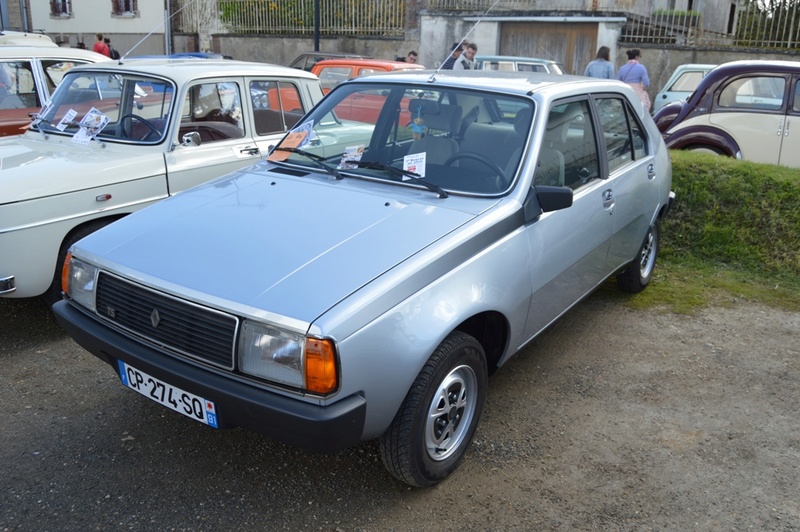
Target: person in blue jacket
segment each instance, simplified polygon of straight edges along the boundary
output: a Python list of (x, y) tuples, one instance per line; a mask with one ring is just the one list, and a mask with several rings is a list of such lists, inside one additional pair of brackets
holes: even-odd
[(639, 96), (644, 106), (645, 110), (649, 112), (651, 107), (651, 102), (647, 90), (650, 85), (650, 81), (647, 70), (640, 62), (641, 56), (641, 51), (637, 49), (627, 50), (628, 62), (619, 69), (617, 79), (630, 85)]
[(584, 76), (605, 79), (615, 79), (614, 67), (610, 60), (610, 49), (606, 46), (601, 46), (598, 50), (595, 60), (591, 61), (587, 66), (584, 73)]

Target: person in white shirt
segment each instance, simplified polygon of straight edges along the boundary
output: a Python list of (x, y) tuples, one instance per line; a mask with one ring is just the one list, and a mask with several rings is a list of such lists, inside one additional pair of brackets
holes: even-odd
[(476, 68), (475, 56), (477, 52), (477, 45), (474, 43), (469, 43), (460, 58), (456, 60), (452, 70), (471, 70)]

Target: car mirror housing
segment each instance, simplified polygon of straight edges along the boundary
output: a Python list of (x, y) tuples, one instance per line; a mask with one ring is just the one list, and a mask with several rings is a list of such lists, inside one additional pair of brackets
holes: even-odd
[(532, 187), (524, 204), (525, 218), (527, 222), (533, 220), (543, 213), (564, 209), (572, 206), (573, 200), (573, 191), (570, 187), (562, 186), (537, 185)]
[(181, 142), (183, 146), (200, 146), (202, 142), (201, 137), (199, 133), (195, 131), (187, 133), (182, 136)]

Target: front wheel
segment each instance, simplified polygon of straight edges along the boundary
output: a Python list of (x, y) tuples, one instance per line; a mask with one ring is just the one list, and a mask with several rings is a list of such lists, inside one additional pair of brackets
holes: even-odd
[(430, 486), (444, 479), (457, 468), (472, 440), (484, 405), (488, 378), (484, 350), (472, 336), (457, 331), (450, 334), (435, 351), (418, 375), (388, 430), (380, 438), (380, 448), (383, 461), (388, 470), (399, 480), (416, 487)]
[(617, 282), (621, 289), (627, 292), (634, 293), (642, 291), (649, 283), (652, 278), (659, 248), (660, 229), (657, 221), (649, 229), (634, 261), (630, 264), (626, 270), (617, 276)]

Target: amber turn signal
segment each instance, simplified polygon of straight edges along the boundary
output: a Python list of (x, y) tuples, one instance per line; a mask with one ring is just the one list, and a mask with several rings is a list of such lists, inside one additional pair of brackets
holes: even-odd
[(69, 282), (69, 265), (71, 261), (72, 257), (71, 252), (67, 252), (64, 262), (62, 265), (61, 280), (61, 287), (63, 292), (68, 294)]
[(337, 376), (336, 358), (332, 341), (326, 340), (312, 339), (310, 338), (306, 340), (306, 389), (312, 393), (326, 394), (335, 390), (338, 387)]

